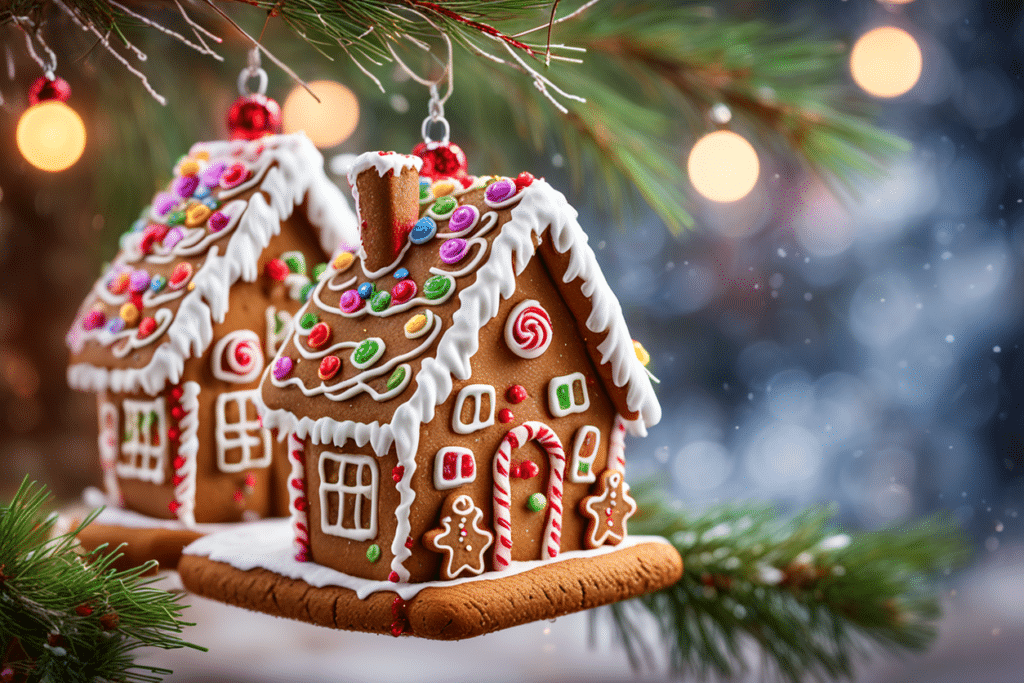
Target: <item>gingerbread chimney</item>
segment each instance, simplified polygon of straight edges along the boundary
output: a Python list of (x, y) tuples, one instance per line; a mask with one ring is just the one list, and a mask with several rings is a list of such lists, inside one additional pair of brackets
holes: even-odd
[(419, 216), (419, 171), (422, 161), (419, 157), (388, 152), (370, 152), (359, 155), (348, 174), (360, 222), (360, 234), (365, 268), (371, 272), (383, 269), (395, 262), (404, 246), (409, 233)]

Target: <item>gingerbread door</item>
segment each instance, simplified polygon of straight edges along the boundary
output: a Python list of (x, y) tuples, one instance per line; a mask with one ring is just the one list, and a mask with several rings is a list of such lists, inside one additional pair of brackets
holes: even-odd
[(559, 439), (549, 426), (532, 420), (511, 430), (506, 435), (493, 460), (494, 484), (494, 530), (497, 540), (494, 546), (492, 567), (498, 571), (507, 568), (512, 560), (533, 560), (554, 558), (560, 553), (562, 512), (563, 481), (565, 466), (565, 452)]

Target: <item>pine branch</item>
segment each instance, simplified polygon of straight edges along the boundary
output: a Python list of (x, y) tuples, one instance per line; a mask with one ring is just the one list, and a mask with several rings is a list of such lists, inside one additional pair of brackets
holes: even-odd
[(635, 666), (652, 658), (654, 644), (644, 634), (642, 624), (653, 617), (660, 628), (662, 641), (675, 674), (692, 673), (702, 678), (734, 676), (748, 667), (749, 642), (757, 645), (766, 664), (765, 678), (774, 671), (776, 678), (793, 683), (812, 677), (820, 680), (852, 677), (857, 660), (881, 650), (892, 653), (923, 650), (936, 636), (934, 624), (941, 612), (932, 576), (962, 563), (966, 557), (965, 544), (949, 520), (935, 517), (908, 528), (849, 535), (834, 532), (825, 509), (811, 509), (784, 521), (770, 507), (751, 505), (720, 507), (699, 515), (689, 515), (669, 507), (653, 483), (633, 490), (643, 516), (630, 526), (631, 533), (663, 535), (671, 540), (684, 559), (684, 576), (676, 585), (651, 595), (609, 607), (615, 632)]
[[(204, 649), (183, 641), (177, 636), (187, 624), (180, 620), (179, 596), (151, 586), (157, 579), (142, 577), (155, 565), (151, 564), (120, 572), (111, 567), (120, 554), (100, 548), (83, 557), (77, 553), (76, 531), (51, 537), (56, 517), (42, 512), (48, 498), (46, 490), (24, 481), (9, 505), (0, 506), (0, 637), (0, 678), (22, 682), (51, 681), (91, 683), (95, 681), (161, 681), (167, 670), (134, 663), (134, 652), (143, 647)], [(91, 522), (96, 513), (87, 518), (82, 526)]]

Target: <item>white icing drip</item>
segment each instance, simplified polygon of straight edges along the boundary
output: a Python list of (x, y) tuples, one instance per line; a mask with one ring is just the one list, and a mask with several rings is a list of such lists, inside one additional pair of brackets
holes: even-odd
[[(206, 261), (193, 278), (195, 289), (185, 297), (167, 331), (168, 341), (158, 347), (148, 365), (139, 369), (107, 369), (81, 363), (68, 369), (68, 382), (74, 388), (83, 390), (144, 391), (154, 395), (168, 382), (175, 383), (180, 380), (185, 358), (202, 355), (212, 341), (212, 322), (222, 322), (227, 311), (230, 289), (237, 280), (254, 281), (258, 278), (258, 258), (273, 236), (280, 232), (280, 223), (290, 216), (295, 207), (305, 202), (308, 220), (318, 230), (321, 246), (327, 255), (357, 242), (355, 219), (341, 193), (324, 175), (322, 156), (303, 134), (266, 137), (258, 142), (265, 148), (260, 158), (268, 165), (257, 193), (253, 194), (240, 216), (222, 256), (218, 256), (218, 246), (212, 246)], [(248, 147), (226, 142), (213, 142), (193, 146), (195, 152), (206, 150), (214, 161)], [(67, 340), (73, 351), (79, 352), (86, 338), (81, 332), (81, 317), (92, 303), (86, 301)], [(214, 234), (220, 237), (227, 229)]]
[(180, 522), (189, 528), (195, 527), (195, 503), (197, 460), (199, 441), (197, 436), (199, 420), (198, 413), (199, 407), (198, 396), (200, 392), (200, 385), (192, 380), (182, 384), (183, 393), (179, 403), (185, 413), (179, 424), (180, 431), (177, 455), (184, 461), (183, 465), (175, 470), (176, 475), (184, 477), (175, 487), (174, 495), (179, 507), (176, 514)]
[(570, 559), (598, 557), (646, 543), (669, 543), (664, 538), (653, 536), (629, 536), (617, 546), (606, 545), (593, 550), (566, 551), (547, 561), (513, 561), (508, 568), (500, 572), (490, 571), (477, 575), (460, 577), (449, 581), (433, 581), (418, 583), (398, 583), (357, 578), (312, 562), (299, 562), (293, 557), (292, 538), (289, 520), (280, 519), (255, 522), (205, 536), (195, 541), (184, 549), (183, 554), (208, 558), (244, 571), (259, 567), (289, 578), (301, 580), (314, 587), (339, 586), (353, 590), (361, 600), (380, 591), (392, 591), (407, 601), (423, 589), (433, 587), (448, 587), (474, 581), (497, 580)]

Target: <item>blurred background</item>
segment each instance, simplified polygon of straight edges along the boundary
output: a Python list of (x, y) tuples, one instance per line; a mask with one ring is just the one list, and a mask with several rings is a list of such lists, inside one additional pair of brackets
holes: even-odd
[[(874, 529), (948, 509), (968, 532), (976, 552), (973, 566), (948, 580), (948, 610), (940, 643), (928, 657), (898, 663), (878, 662), (864, 669), (864, 681), (1020, 681), (1024, 665), (1024, 537), (1020, 511), (1024, 495), (1024, 282), (1024, 16), (1018, 1), (922, 0), (896, 6), (868, 0), (794, 0), (774, 3), (712, 2), (719, 10), (803, 27), (808, 32), (848, 42), (883, 24), (904, 29), (920, 47), (924, 69), (910, 93), (879, 102), (876, 121), (914, 144), (881, 178), (860, 184), (853, 200), (838, 201), (823, 182), (757, 144), (761, 174), (749, 195), (726, 205), (691, 194), (696, 226), (677, 237), (641, 202), (617, 214), (595, 203), (588, 168), (572, 169), (557, 140), (545, 140), (538, 154), (507, 131), (487, 145), (464, 144), (474, 173), (529, 171), (567, 190), (634, 334), (650, 352), (665, 416), (648, 438), (628, 444), (632, 479), (659, 475), (685, 507), (739, 499), (771, 500), (787, 511), (826, 501), (847, 529)], [(85, 486), (99, 484), (94, 399), (66, 389), (64, 335), (80, 302), (123, 233), (192, 141), (221, 137), (247, 45), (225, 30), (224, 65), (191, 68), (202, 57), (153, 32), (143, 33), (147, 76), (170, 102), (161, 108), (132, 77), (94, 78), (94, 70), (119, 67), (79, 35), (58, 48), (89, 139), (82, 159), (68, 171), (49, 175), (30, 166), (15, 147), (14, 130), (38, 68), (15, 54), (0, 77), (0, 357), (0, 498), (7, 498), (25, 475), (49, 485), (60, 501), (75, 501)], [(587, 618), (577, 616), (480, 638), (457, 673), (447, 663), (467, 649), (330, 632), (255, 616), (270, 651), (283, 640), (289, 651), (239, 672), (239, 657), (254, 650), (252, 641), (234, 642), (222, 631), (243, 613), (198, 600), (189, 618), (201, 623), (189, 637), (213, 648), (209, 656), (159, 654), (178, 674), (170, 680), (377, 680), (377, 651), (395, 656), (394, 680), (502, 678), (519, 652), (543, 653), (515, 678), (627, 680), (633, 675), (614, 645), (587, 649)], [(426, 90), (395, 73), (382, 74), (388, 93), (376, 93), (350, 62), (331, 62), (281, 28), (270, 27), (266, 44), (306, 79), (339, 82), (336, 108), (306, 124), (349, 133), (324, 151), (330, 168), (341, 171), (348, 155), (369, 149), (411, 149), (426, 111)], [(447, 107), (454, 142), (488, 115), (456, 64), (456, 95)], [(271, 94), (286, 106), (293, 83), (267, 63)], [(692, 140), (679, 142), (679, 165), (685, 166)], [(8, 46), (23, 38), (13, 31), (0, 37)], [(297, 99), (294, 117), (309, 110)]]

